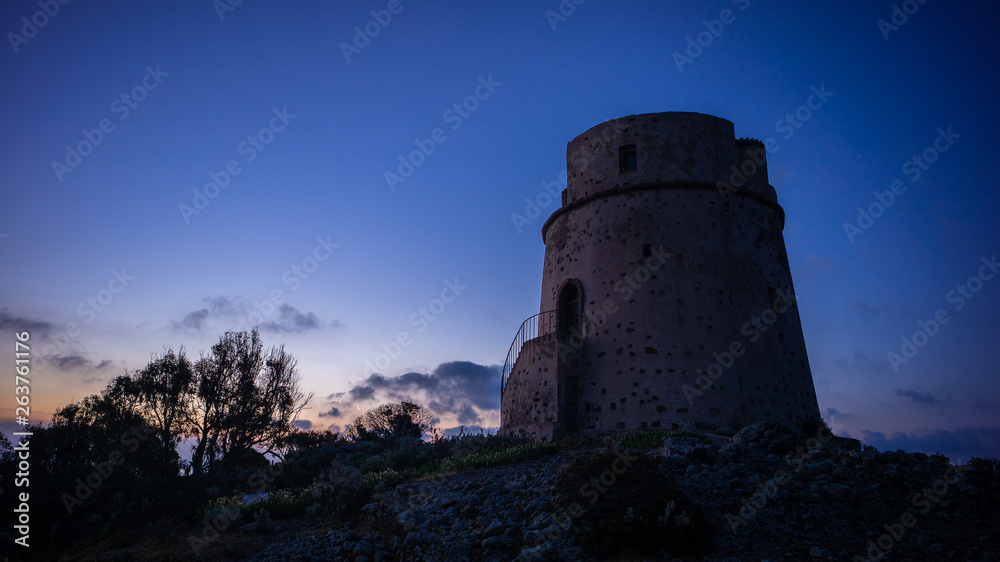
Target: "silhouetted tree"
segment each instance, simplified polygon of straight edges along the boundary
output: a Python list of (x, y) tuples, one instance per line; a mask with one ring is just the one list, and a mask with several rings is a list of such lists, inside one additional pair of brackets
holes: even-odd
[(283, 453), (278, 456), (283, 456), (293, 451), (302, 451), (319, 448), (339, 442), (342, 438), (338, 432), (333, 432), (329, 430), (306, 430), (296, 429), (281, 439), (277, 444), (281, 449)]
[(134, 388), (140, 399), (140, 411), (147, 423), (155, 429), (166, 453), (176, 455), (176, 447), (188, 419), (194, 396), (194, 370), (182, 346), (178, 353), (169, 348), (159, 355), (154, 355), (148, 365), (132, 377)]
[(404, 402), (383, 404), (369, 410), (357, 418), (348, 429), (348, 435), (356, 441), (395, 440), (406, 437), (421, 438), (423, 433), (431, 428), (432, 415), (420, 405), (409, 401)]
[(280, 445), (280, 439), (293, 430), (293, 423), (312, 396), (304, 394), (300, 388), (297, 361), (280, 346), (265, 354), (258, 331), (248, 332), (226, 332), (207, 356), (202, 357), (195, 365), (196, 390), (189, 420), (189, 432), (199, 439), (192, 459), (194, 473), (209, 471), (227, 456), (244, 457), (250, 449), (262, 448), (268, 453)]
[(176, 474), (179, 467), (179, 457), (176, 452), (173, 439), (162, 440), (147, 414), (146, 395), (138, 379), (126, 374), (113, 378), (101, 393), (88, 396), (79, 402), (67, 405), (56, 411), (44, 440), (48, 443), (45, 457), (40, 457), (38, 462), (48, 462), (53, 471), (73, 467), (83, 467), (105, 462), (114, 451), (122, 452), (124, 465), (137, 472)]

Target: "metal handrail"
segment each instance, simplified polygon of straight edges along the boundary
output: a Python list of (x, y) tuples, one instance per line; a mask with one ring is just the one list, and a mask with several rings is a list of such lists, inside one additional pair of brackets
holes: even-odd
[(501, 395), (502, 395), (516, 360), (524, 344), (531, 339), (554, 332), (556, 325), (556, 310), (550, 310), (529, 317), (521, 325), (509, 349), (502, 373), (501, 382)]

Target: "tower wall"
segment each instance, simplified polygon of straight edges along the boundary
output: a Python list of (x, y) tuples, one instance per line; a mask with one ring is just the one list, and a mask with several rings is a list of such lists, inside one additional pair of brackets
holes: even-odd
[(558, 419), (558, 394), (557, 365), (554, 353), (556, 334), (550, 333), (525, 342), (503, 391), (501, 419), (504, 433), (520, 435), (534, 439), (551, 439), (557, 431)]
[[(571, 141), (567, 148), (568, 182), (562, 205), (543, 226), (545, 253), (540, 311), (561, 310), (560, 363), (574, 363), (573, 391), (559, 394), (573, 397), (576, 421), (565, 426), (584, 431), (612, 431), (659, 427), (730, 431), (764, 418), (791, 424), (819, 414), (782, 235), (784, 215), (768, 182), (763, 145), (757, 141), (735, 138), (733, 123), (710, 115), (673, 112), (625, 117), (597, 125)], [(511, 400), (502, 399), (502, 429), (514, 429)], [(631, 144), (635, 147), (634, 170), (627, 159)], [(573, 288), (560, 305), (561, 291), (570, 284)], [(574, 290), (583, 296), (571, 303)]]

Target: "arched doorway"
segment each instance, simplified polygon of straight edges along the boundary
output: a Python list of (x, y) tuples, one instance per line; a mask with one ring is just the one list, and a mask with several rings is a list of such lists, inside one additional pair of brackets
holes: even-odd
[(559, 401), (559, 433), (563, 434), (576, 432), (578, 428), (578, 418), (579, 384), (582, 365), (582, 353), (586, 335), (583, 328), (583, 297), (581, 283), (576, 280), (569, 280), (563, 286), (558, 294), (557, 317), (559, 355), (557, 366), (557, 378)]
[(581, 308), (581, 293), (578, 281), (570, 280), (562, 288), (559, 294), (557, 314), (558, 329), (561, 335), (567, 335), (574, 334), (578, 336), (582, 335), (580, 319), (582, 311)]

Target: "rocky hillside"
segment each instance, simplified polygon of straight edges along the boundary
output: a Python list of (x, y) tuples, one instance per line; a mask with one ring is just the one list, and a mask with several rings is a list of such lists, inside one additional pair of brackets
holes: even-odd
[(815, 560), (1000, 560), (1000, 479), (995, 462), (979, 460), (967, 466), (952, 466), (945, 457), (858, 449), (857, 443), (818, 434), (811, 438), (770, 422), (750, 425), (730, 439), (670, 438), (658, 443), (629, 443), (571, 447), (518, 464), (475, 469), (377, 491), (359, 515), (333, 528), (317, 523), (275, 535), (272, 544), (255, 555), (253, 560), (352, 560), (357, 562), (407, 560), (709, 560), (717, 561)]

